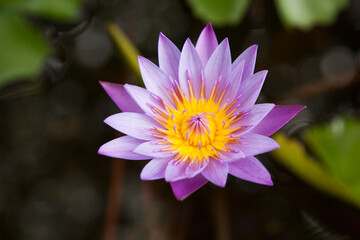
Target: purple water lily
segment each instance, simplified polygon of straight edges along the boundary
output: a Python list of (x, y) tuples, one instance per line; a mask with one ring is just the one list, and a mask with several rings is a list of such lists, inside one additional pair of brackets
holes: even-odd
[(143, 57), (139, 57), (139, 66), (146, 89), (128, 84), (123, 85), (105, 82), (101, 83), (105, 90), (122, 111), (105, 119), (105, 123), (126, 135), (113, 140), (100, 147), (99, 154), (117, 158), (136, 160), (151, 159), (143, 169), (140, 176), (142, 180), (152, 180), (165, 178), (170, 184), (177, 199), (182, 200), (209, 181), (218, 186), (225, 187), (228, 174), (249, 181), (266, 185), (273, 185), (269, 171), (253, 156), (276, 149), (280, 146), (272, 139), (268, 137), (278, 130), (305, 107), (301, 105), (276, 105), (269, 103), (255, 104), (268, 71), (254, 72), (257, 46), (253, 45), (245, 51), (232, 63), (228, 39), (224, 39), (219, 45), (210, 23), (203, 30), (195, 46), (187, 39), (181, 52), (171, 41), (161, 33), (159, 37), (158, 53), (159, 67)]

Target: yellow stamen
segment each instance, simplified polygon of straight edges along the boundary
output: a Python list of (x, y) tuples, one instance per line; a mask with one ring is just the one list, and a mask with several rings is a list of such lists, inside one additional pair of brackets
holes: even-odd
[(201, 83), (199, 99), (196, 99), (194, 90), (191, 79), (188, 77), (189, 97), (184, 95), (179, 86), (175, 81), (173, 84), (173, 89), (168, 89), (168, 92), (176, 107), (164, 102), (166, 113), (155, 107), (153, 108), (156, 115), (154, 118), (162, 127), (153, 130), (154, 136), (165, 139), (158, 144), (166, 145), (161, 151), (168, 151), (174, 154), (174, 161), (179, 162), (187, 161), (191, 164), (196, 161), (200, 164), (212, 158), (218, 159), (222, 152), (234, 151), (227, 144), (238, 144), (239, 137), (235, 137), (231, 135), (245, 128), (243, 127), (231, 127), (231, 125), (243, 117), (241, 114), (236, 114), (237, 107), (232, 108), (238, 99), (220, 104), (226, 94), (227, 86), (219, 93), (220, 85), (220, 81), (216, 82), (208, 99), (205, 98), (205, 88), (203, 80)]

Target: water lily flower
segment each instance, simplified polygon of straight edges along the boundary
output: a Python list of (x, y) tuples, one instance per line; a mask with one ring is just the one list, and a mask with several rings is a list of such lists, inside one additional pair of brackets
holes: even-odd
[(279, 148), (278, 143), (269, 137), (303, 109), (303, 105), (275, 105), (271, 103), (255, 104), (268, 71), (254, 72), (257, 49), (256, 45), (250, 46), (232, 63), (229, 45), (227, 37), (219, 45), (211, 24), (208, 24), (201, 33), (195, 46), (187, 39), (181, 51), (167, 38), (161, 33), (159, 37), (158, 50), (159, 67), (144, 57), (138, 57), (140, 70), (146, 89), (128, 84), (123, 85), (105, 82), (101, 82), (104, 89), (122, 111), (105, 119), (106, 124), (125, 134), (101, 146), (98, 153), (110, 157), (134, 160), (152, 159), (145, 165), (140, 175), (141, 180), (164, 179), (169, 182), (177, 199), (184, 199), (209, 181), (217, 186), (224, 187), (226, 183), (228, 174), (249, 181), (266, 185), (273, 185), (270, 174), (255, 156)]

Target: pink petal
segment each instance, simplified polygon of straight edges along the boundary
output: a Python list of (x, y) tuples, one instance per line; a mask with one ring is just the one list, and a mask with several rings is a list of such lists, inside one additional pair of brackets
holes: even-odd
[(263, 104), (257, 104), (252, 107), (251, 108), (248, 113), (235, 123), (231, 125), (231, 128), (234, 128), (243, 126), (247, 126), (247, 128), (243, 131), (240, 133), (242, 134), (252, 129), (251, 125), (252, 126), (254, 127), (274, 108), (275, 104), (265, 103)]
[(220, 159), (225, 162), (227, 163), (232, 162), (245, 157), (245, 155), (242, 151), (238, 150), (238, 144), (227, 144), (228, 147), (234, 150), (232, 151), (224, 152), (220, 153)]
[(204, 161), (201, 163), (197, 160), (196, 159), (193, 163), (189, 164), (185, 170), (185, 174), (187, 178), (192, 178), (201, 172), (207, 165), (209, 161), (202, 160)]
[[(158, 100), (162, 101), (160, 98), (145, 89), (134, 85), (126, 84), (123, 86), (130, 96), (144, 112), (154, 115), (154, 113), (152, 109), (152, 106), (154, 106), (161, 110), (165, 111), (164, 107), (162, 106)], [(158, 99), (157, 101), (155, 98), (156, 96)]]
[(206, 178), (205, 178), (200, 174), (193, 178), (181, 180), (179, 181), (170, 182), (172, 188), (175, 196), (178, 200), (183, 200), (191, 194), (200, 188), (208, 182)]
[(196, 50), (200, 58), (203, 65), (205, 67), (207, 63), (214, 50), (215, 50), (218, 45), (217, 39), (213, 29), (210, 23), (203, 29), (203, 30), (200, 35), (196, 44)]
[(303, 105), (276, 105), (270, 112), (256, 127), (251, 130), (252, 133), (256, 133), (261, 134), (267, 136), (269, 136), (273, 134), (305, 108), (307, 107)]
[(213, 160), (210, 160), (206, 168), (201, 172), (204, 177), (211, 182), (216, 185), (221, 186), (219, 187), (224, 187), (226, 183), (228, 171), (229, 171), (228, 164), (223, 162), (219, 160), (211, 159)]
[(155, 180), (164, 178), (165, 170), (167, 165), (169, 161), (169, 159), (159, 158), (154, 158), (154, 159), (147, 163), (143, 169), (140, 175), (140, 178), (143, 180)]
[(151, 129), (158, 125), (158, 123), (150, 117), (144, 114), (135, 113), (127, 112), (122, 113), (114, 114), (105, 119), (104, 122), (113, 128), (127, 135), (137, 138), (145, 140), (154, 140), (156, 139), (152, 134), (150, 130)]
[(157, 95), (162, 98), (167, 100), (168, 104), (172, 102), (166, 89), (167, 88), (171, 88), (171, 82), (169, 76), (164, 73), (160, 68), (146, 58), (139, 56), (138, 58), (139, 66), (143, 80), (147, 90)]
[(270, 174), (269, 173), (263, 165), (255, 157), (251, 156), (244, 158), (232, 163), (229, 163), (229, 173), (234, 176), (248, 181), (266, 185), (273, 185)]
[(240, 144), (233, 145), (233, 146), (237, 146), (236, 150), (243, 152), (246, 156), (251, 156), (260, 154), (271, 151), (280, 147), (278, 143), (274, 140), (268, 137), (262, 135), (250, 133), (249, 134), (242, 135), (240, 141), (239, 139)]
[(159, 142), (164, 140), (153, 140), (155, 141), (151, 141), (145, 142), (139, 145), (134, 151), (136, 153), (153, 157), (160, 158), (165, 158), (173, 156), (173, 155), (175, 155), (168, 151), (163, 151), (164, 148), (169, 147), (169, 145), (160, 144)]
[(180, 58), (179, 69), (179, 81), (180, 87), (185, 95), (190, 96), (189, 87), (189, 78), (190, 78), (194, 92), (196, 98), (198, 99), (200, 94), (201, 86), (201, 74), (203, 67), (200, 59), (193, 45), (189, 39), (187, 39), (183, 47)]
[(182, 162), (176, 161), (170, 161), (165, 171), (165, 179), (167, 182), (171, 182), (181, 180), (187, 178), (185, 174), (186, 169), (188, 166), (188, 161), (180, 161)]
[(241, 103), (241, 108), (238, 110), (247, 110), (254, 105), (258, 97), (263, 84), (268, 71), (267, 70), (263, 70), (263, 71), (258, 72), (253, 75), (246, 81), (241, 84), (238, 94), (238, 96), (240, 96), (239, 102)]
[(133, 151), (137, 146), (144, 142), (144, 141), (128, 136), (124, 136), (117, 138), (110, 141), (104, 144), (99, 148), (98, 153), (109, 157), (126, 159), (135, 160), (142, 160), (149, 159), (149, 157), (135, 153)]
[(245, 61), (241, 61), (234, 69), (233, 67), (230, 78), (228, 80), (229, 86), (226, 93), (226, 98), (223, 99), (231, 101), (235, 99), (239, 90), (241, 84)]
[(205, 82), (206, 98), (209, 98), (212, 90), (216, 83), (218, 81), (221, 79), (224, 85), (228, 79), (227, 79), (231, 72), (231, 56), (228, 39), (226, 37), (215, 50), (208, 61), (204, 71), (205, 73)]
[(144, 113), (141, 109), (133, 100), (125, 90), (123, 85), (107, 82), (101, 82), (100, 80), (100, 83), (104, 89), (110, 97), (120, 109), (124, 112), (131, 112)]
[(158, 55), (159, 65), (160, 69), (164, 71), (167, 74), (174, 79), (178, 79), (179, 62), (180, 56), (180, 52), (178, 48), (164, 35), (161, 32), (159, 36), (158, 49)]
[(240, 64), (243, 61), (245, 61), (244, 70), (242, 77), (243, 81), (247, 81), (250, 76), (254, 73), (256, 58), (258, 46), (257, 45), (253, 45), (249, 47), (234, 61), (233, 65), (233, 69), (235, 69), (239, 63)]

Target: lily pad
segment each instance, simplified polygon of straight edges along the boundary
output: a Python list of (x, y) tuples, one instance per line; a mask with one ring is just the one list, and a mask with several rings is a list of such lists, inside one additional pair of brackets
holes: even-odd
[(320, 25), (325, 26), (332, 24), (336, 19), (338, 15), (342, 10), (348, 6), (348, 0), (275, 0), (276, 8), (277, 6), (278, 13), (283, 23), (287, 27), (292, 27), (299, 28), (303, 30), (308, 30), (316, 25)]
[(240, 22), (244, 16), (251, 0), (224, 0), (220, 1), (216, 0), (188, 0), (187, 2), (192, 9), (195, 15), (201, 19), (206, 22), (211, 22), (215, 25), (221, 26), (219, 25), (234, 24)]
[(47, 56), (49, 55), (49, 50), (43, 37), (29, 24), (25, 20), (19, 16), (2, 11), (0, 13), (0, 34), (1, 38), (0, 45), (0, 86), (17, 79), (21, 77), (31, 77), (41, 69)]
[(330, 123), (313, 127), (306, 132), (305, 139), (312, 151), (317, 155), (331, 175), (348, 186), (348, 187), (357, 198), (360, 199), (360, 121), (352, 118), (337, 118)]

